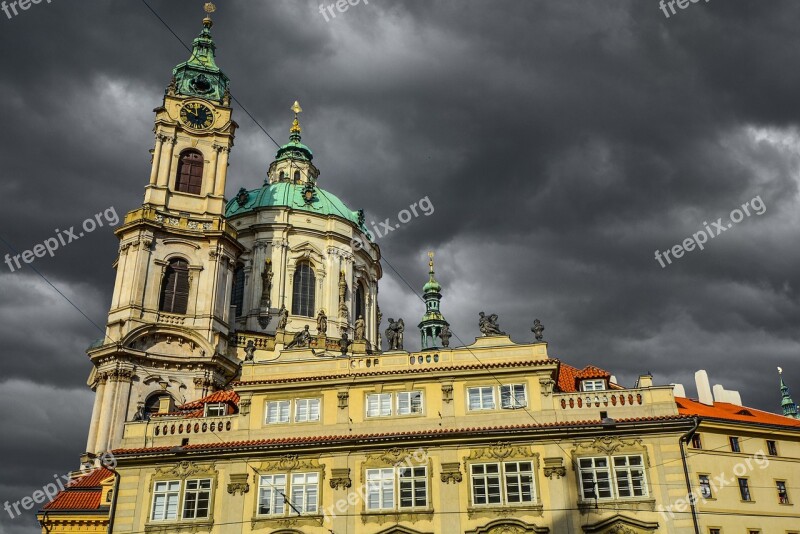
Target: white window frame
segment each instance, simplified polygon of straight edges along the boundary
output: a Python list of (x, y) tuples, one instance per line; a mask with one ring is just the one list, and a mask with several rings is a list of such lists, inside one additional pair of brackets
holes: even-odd
[[(650, 494), (644, 455), (640, 453), (622, 454), (608, 456), (586, 456), (578, 458), (578, 478), (580, 485), (580, 501), (593, 501), (595, 497), (587, 496), (587, 491), (592, 489), (584, 486), (584, 473), (592, 473), (592, 481), (595, 485), (597, 500), (632, 500), (648, 498)], [(605, 473), (608, 477), (608, 488), (610, 495), (606, 496), (600, 496), (600, 489), (597, 485), (598, 481), (597, 473)], [(633, 470), (641, 470), (641, 481), (642, 495), (633, 495), (634, 483)], [(620, 496), (620, 472), (627, 472), (628, 489), (632, 495)], [(625, 465), (617, 465), (615, 459), (626, 458)], [(605, 460), (606, 466), (601, 468), (596, 465), (597, 460)], [(630, 464), (630, 458), (639, 458), (639, 464)], [(592, 465), (584, 468), (583, 461), (591, 461)]]
[[(424, 412), (424, 403), (423, 392), (419, 390), (414, 390), (410, 391), (397, 392), (396, 397), (396, 414), (399, 416), (414, 415), (422, 415)], [(403, 406), (404, 401), (407, 407), (407, 411), (404, 411)], [(415, 407), (415, 395), (418, 400)]]
[[(305, 422), (319, 422), (321, 419), (321, 402), (320, 398), (301, 398), (294, 401), (295, 406), (294, 413), (294, 421), (298, 423)], [(302, 405), (305, 405), (305, 416), (301, 418), (300, 410)], [(316, 412), (315, 417), (311, 417), (315, 410)], [(315, 409), (311, 407), (315, 405)]]
[(713, 491), (711, 486), (710, 475), (706, 474), (698, 474), (698, 485), (700, 490), (700, 494), (702, 498), (707, 499), (713, 498)]
[(607, 388), (605, 379), (586, 379), (581, 381), (581, 392), (587, 392), (603, 391), (607, 390)]
[[(427, 466), (411, 465), (394, 467), (370, 468), (366, 469), (365, 477), (367, 481), (366, 494), (364, 500), (366, 512), (371, 512), (414, 510), (429, 510), (430, 489)], [(411, 506), (404, 506), (402, 502), (403, 492), (411, 490)], [(424, 491), (424, 504), (420, 505), (416, 504), (417, 499), (416, 494), (419, 489)]]
[[(272, 400), (266, 402), (265, 424), (284, 424), (290, 422), (291, 412), (291, 400)], [(274, 421), (270, 421), (270, 414), (271, 406), (276, 406), (278, 419)], [(284, 406), (285, 408), (285, 417), (284, 414)]]
[[(470, 488), (471, 505), (479, 507), (520, 506), (530, 505), (536, 503), (538, 498), (535, 465), (534, 460), (514, 460), (516, 461), (475, 463), (469, 464)], [(530, 476), (530, 500), (521, 500), (515, 503), (509, 500), (509, 489), (512, 478), (517, 477), (515, 484), (520, 488), (519, 495), (523, 495), (523, 487), (522, 476)], [(481, 503), (476, 503), (476, 481), (483, 481), (483, 496), (487, 502)], [(530, 470), (520, 470), (521, 464), (530, 464)], [(517, 471), (509, 472), (508, 467), (512, 465), (517, 466)], [(490, 497), (496, 495), (499, 500), (495, 502), (490, 502)], [(487, 472), (487, 467), (496, 468), (496, 472)], [(490, 484), (490, 479), (497, 479), (497, 485)], [(474, 468), (481, 468), (484, 472), (476, 473)], [(498, 488), (496, 494), (491, 491), (492, 487)]]
[(312, 514), (317, 512), (319, 508), (319, 497), (320, 489), (319, 485), (320, 477), (320, 472), (312, 472), (290, 473), (290, 485), (289, 489), (290, 501), (302, 514)]
[[(205, 405), (204, 417), (218, 417), (222, 416), (227, 415), (227, 405), (224, 403), (210, 403)], [(216, 414), (211, 414), (212, 409), (220, 409), (222, 413)]]
[[(497, 407), (495, 396), (495, 386), (471, 386), (467, 388), (467, 410), (473, 412), (495, 410)], [(478, 397), (478, 406), (473, 409), (471, 399), (473, 391), (477, 391)], [(491, 403), (490, 405), (486, 402), (488, 399)], [(491, 394), (487, 397), (487, 393)]]
[[(199, 478), (195, 479), (189, 479), (185, 481), (182, 511), (182, 519), (186, 519), (190, 520), (197, 519), (206, 519), (210, 516), (212, 504), (212, 495), (213, 481), (209, 478)], [(190, 495), (194, 495), (194, 502), (192, 508), (192, 514), (187, 516), (187, 506)], [(199, 503), (203, 500), (202, 495), (205, 495), (206, 506), (204, 515), (199, 515), (198, 511), (200, 508)], [(194, 482), (197, 487), (191, 487)]]
[[(391, 393), (368, 393), (366, 397), (365, 409), (367, 418), (386, 417), (392, 416), (392, 411), (393, 399)], [(375, 398), (377, 403), (377, 411), (371, 411), (370, 403), (372, 398)]]
[[(515, 384), (506, 384), (500, 385), (500, 399), (501, 409), (519, 409), (527, 407), (527, 388), (525, 383), (517, 383)], [(506, 402), (506, 395), (509, 402)]]
[[(287, 508), (284, 498), (286, 494), (286, 485), (288, 477), (286, 473), (273, 473), (259, 476), (258, 494), (256, 499), (257, 515), (262, 517), (281, 516), (285, 515)], [(262, 498), (263, 492), (269, 492), (269, 513), (262, 513), (261, 508)]]
[[(151, 503), (150, 521), (166, 521), (177, 520), (181, 512), (181, 501), (180, 496), (182, 484), (180, 480), (159, 480), (154, 482), (153, 487), (153, 497)], [(163, 497), (163, 512), (157, 516), (156, 509), (156, 502), (159, 497)], [(169, 513), (170, 502), (170, 498), (174, 498), (174, 513), (171, 517)], [(160, 485), (164, 485), (164, 489), (159, 490)]]

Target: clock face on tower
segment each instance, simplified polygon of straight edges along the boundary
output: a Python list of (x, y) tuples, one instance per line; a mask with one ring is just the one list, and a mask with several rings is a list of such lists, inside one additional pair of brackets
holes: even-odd
[(211, 109), (203, 104), (198, 102), (189, 102), (191, 103), (184, 104), (180, 112), (181, 121), (186, 125), (196, 129), (207, 129), (213, 124), (214, 120), (213, 113)]

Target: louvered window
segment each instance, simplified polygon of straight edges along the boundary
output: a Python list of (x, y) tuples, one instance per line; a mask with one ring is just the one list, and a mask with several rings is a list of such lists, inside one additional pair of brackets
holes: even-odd
[(201, 192), (204, 160), (201, 152), (194, 150), (183, 151), (180, 158), (176, 183), (174, 190), (199, 195)]
[(237, 318), (243, 316), (245, 274), (243, 266), (238, 264), (234, 272), (231, 300), (231, 305), (236, 307), (236, 311), (235, 315)]
[(187, 310), (189, 293), (189, 274), (188, 263), (183, 260), (172, 260), (166, 270), (163, 279), (159, 309), (164, 312), (180, 314), (186, 314)]

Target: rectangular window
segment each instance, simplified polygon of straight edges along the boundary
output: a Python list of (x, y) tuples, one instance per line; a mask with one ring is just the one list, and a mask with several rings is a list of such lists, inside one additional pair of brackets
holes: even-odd
[(592, 391), (600, 391), (606, 389), (605, 380), (599, 379), (597, 380), (585, 380), (581, 381), (581, 390), (589, 392)]
[(421, 467), (408, 467), (398, 468), (399, 482), (399, 508), (427, 508), (427, 468), (423, 466)]
[(581, 489), (582, 500), (606, 499), (612, 498), (611, 480), (608, 458), (604, 457), (596, 458), (579, 458)]
[(700, 494), (704, 499), (712, 498), (712, 491), (710, 481), (708, 475), (699, 475)]
[(721, 529), (717, 528), (710, 528), (709, 530), (709, 534), (721, 534)]
[(382, 393), (380, 394), (371, 394), (367, 395), (367, 417), (375, 417), (392, 416), (392, 395), (389, 393)]
[(500, 464), (473, 464), (471, 467), (471, 473), (473, 500), (473, 505), (501, 504)]
[(737, 453), (741, 452), (740, 446), (739, 439), (738, 437), (729, 437), (730, 447), (731, 451)]
[(384, 468), (380, 469), (369, 469), (366, 471), (367, 487), (367, 499), (366, 504), (368, 510), (377, 510), (394, 509), (394, 468)]
[(261, 475), (259, 483), (259, 496), (258, 515), (283, 515), (285, 510), (286, 474), (277, 474), (275, 475)]
[(618, 496), (622, 498), (631, 497), (641, 497), (647, 495), (642, 455), (632, 455), (630, 456), (617, 456), (613, 457), (616, 482)]
[(701, 435), (696, 433), (692, 437), (691, 444), (692, 442), (692, 448), (697, 449), (702, 449), (702, 440)]
[(211, 479), (186, 480), (184, 499), (183, 514), (183, 519), (190, 519), (207, 518), (209, 514), (209, 508), (211, 492)]
[(768, 451), (768, 455), (773, 456), (778, 456), (777, 446), (776, 441), (772, 440), (767, 440), (766, 442)]
[(223, 416), (227, 414), (227, 406), (223, 403), (215, 403), (211, 404), (205, 404), (205, 417), (212, 417)]
[(506, 500), (507, 503), (526, 503), (535, 501), (535, 494), (533, 478), (533, 466), (532, 462), (507, 462), (503, 464), (505, 480)]
[(311, 422), (320, 420), (320, 399), (295, 399), (295, 422)]
[(738, 484), (740, 492), (741, 500), (746, 501), (751, 501), (751, 497), (749, 487), (748, 479), (744, 478), (738, 478)]
[(790, 504), (787, 490), (785, 481), (776, 481), (776, 486), (778, 495), (779, 503), (782, 504)]
[(397, 395), (397, 415), (403, 415), (422, 414), (422, 393), (419, 391), (412, 391), (408, 392), (399, 392)]
[(470, 411), (485, 410), (495, 410), (494, 387), (490, 386), (485, 386), (483, 387), (474, 387), (468, 388), (468, 407)]
[(515, 409), (522, 408), (527, 406), (526, 389), (524, 384), (514, 384), (510, 385), (500, 385), (501, 407), (504, 409)]
[(295, 508), (302, 513), (316, 513), (318, 509), (319, 473), (293, 473), (291, 476), (291, 501)]
[(290, 401), (286, 400), (284, 401), (271, 401), (267, 403), (267, 424), (284, 423), (289, 423), (290, 407)]
[(181, 484), (181, 481), (160, 481), (155, 483), (151, 519), (155, 521), (172, 520), (177, 518), (178, 510), (178, 502)]

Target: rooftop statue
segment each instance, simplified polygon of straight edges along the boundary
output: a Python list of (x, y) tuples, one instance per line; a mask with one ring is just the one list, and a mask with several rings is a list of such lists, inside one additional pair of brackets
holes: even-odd
[(500, 330), (500, 328), (497, 322), (498, 318), (497, 314), (492, 314), (487, 317), (483, 311), (479, 313), (480, 317), (479, 322), (479, 329), (483, 336), (506, 335), (506, 333)]

